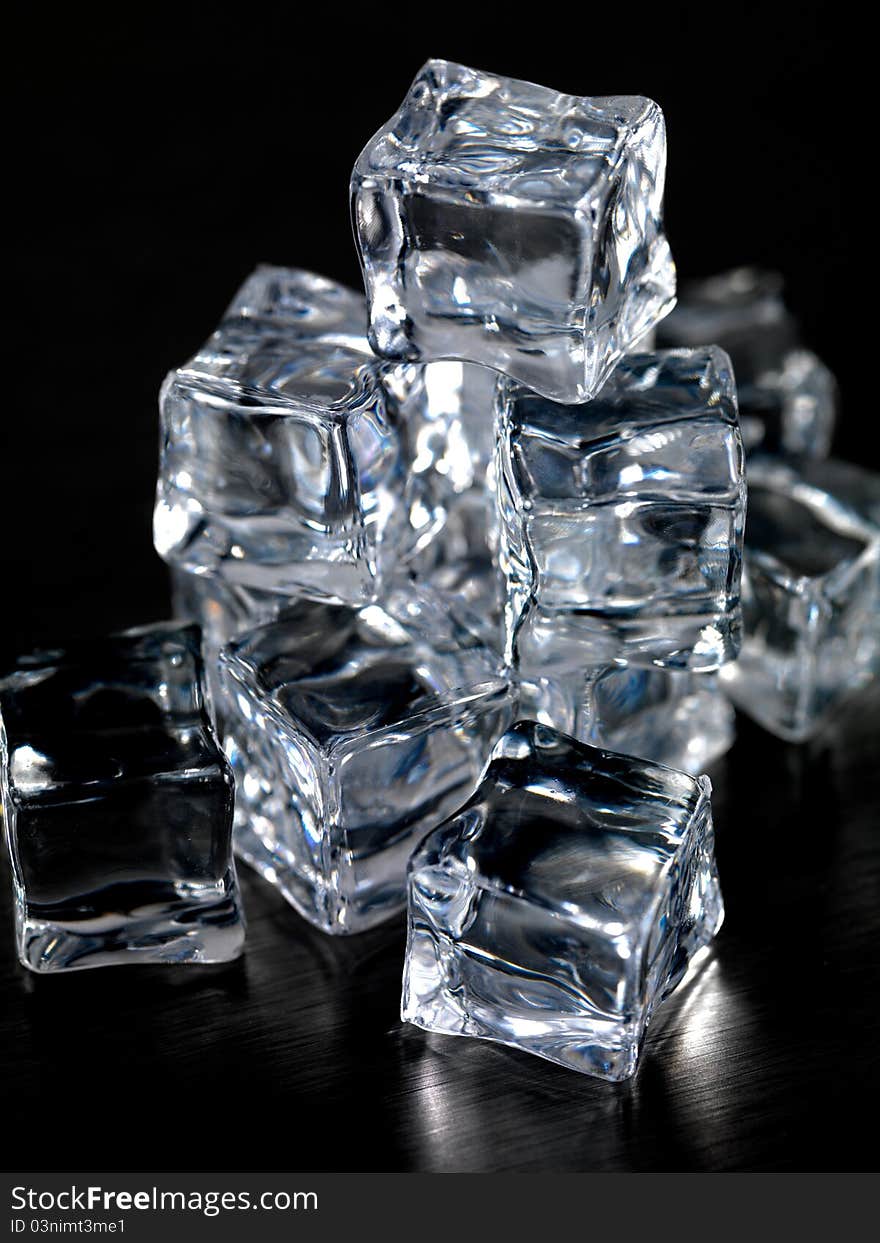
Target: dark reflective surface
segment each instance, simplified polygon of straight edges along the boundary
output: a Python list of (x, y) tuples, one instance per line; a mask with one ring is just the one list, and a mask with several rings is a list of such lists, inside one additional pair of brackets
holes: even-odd
[[(7, 265), (13, 277), (8, 413), (2, 425), (3, 647), (11, 651), (162, 618), (168, 611), (164, 569), (150, 549), (159, 383), (204, 342), (238, 285), (260, 260), (314, 267), (356, 288), (359, 279), (345, 187), (361, 144), (395, 109), (425, 56), (439, 55), (576, 92), (642, 91), (662, 103), (670, 127), (666, 221), (683, 279), (754, 261), (781, 270), (808, 342), (841, 378), (844, 405), (834, 452), (878, 468), (870, 360), (853, 362), (853, 344), (865, 339), (848, 286), (864, 272), (864, 241), (874, 229), (850, 205), (863, 191), (859, 171), (841, 175), (845, 125), (830, 90), (815, 104), (836, 63), (850, 73), (849, 25), (807, 6), (764, 6), (759, 24), (677, 5), (627, 8), (627, 36), (643, 21), (651, 35), (620, 38), (620, 14), (602, 17), (603, 56), (585, 57), (585, 35), (599, 30), (594, 13), (571, 16), (573, 38), (559, 40), (559, 22), (500, 24), (493, 9), (456, 23), (409, 11), (377, 73), (364, 74), (364, 40), (344, 38), (337, 11), (327, 11), (327, 29), (302, 52), (302, 12), (278, 9), (256, 21), (177, 20), (172, 31), (149, 10), (99, 25), (78, 9), (35, 16), (13, 59), (23, 102), (10, 135), (19, 172), (9, 207), (20, 212)], [(244, 961), (227, 968), (130, 968), (41, 981), (14, 966), (7, 880), (0, 875), (0, 1087), (7, 1168), (495, 1169), (865, 1168), (874, 1165), (880, 867), (877, 854), (880, 703), (861, 699), (832, 741), (801, 749), (777, 743), (748, 723), (716, 782), (717, 851), (728, 911), (715, 962), (692, 993), (662, 1010), (635, 1083), (619, 1088), (477, 1042), (429, 1040), (396, 1020), (402, 944), (398, 928), (340, 944), (311, 931), (259, 880), (243, 877), (251, 941)], [(859, 260), (851, 261), (846, 230), (858, 220)]]
[(69, 1166), (68, 1137), (89, 1166), (124, 1168), (375, 1170), (872, 1169), (874, 1156), (861, 1123), (877, 1107), (874, 1061), (880, 920), (880, 865), (876, 843), (880, 780), (875, 754), (880, 720), (880, 688), (875, 688), (806, 749), (777, 743), (744, 721), (735, 747), (716, 772), (717, 852), (728, 912), (713, 959), (659, 1013), (635, 1081), (619, 1087), (596, 1081), (522, 1054), (469, 1040), (427, 1036), (397, 1020), (404, 929), (400, 923), (340, 943), (308, 928), (263, 881), (242, 872), (250, 936), (245, 959), (229, 968), (134, 968), (46, 980), (29, 978), (14, 965), (8, 888), (3, 886), (1, 1007), (5, 1131), (17, 1141), (7, 1158), (13, 1167), (38, 1153), (45, 1168)]

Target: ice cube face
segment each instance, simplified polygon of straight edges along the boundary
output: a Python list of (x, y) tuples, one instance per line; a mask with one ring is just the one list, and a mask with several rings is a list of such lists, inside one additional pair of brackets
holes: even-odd
[(583, 402), (596, 393), (616, 363), (674, 305), (675, 269), (660, 225), (665, 171), (665, 123), (659, 106), (643, 97), (578, 97), (433, 59), (422, 68), (401, 107), (360, 153), (352, 175), (352, 211), (369, 303), (371, 345), (387, 358), (427, 361), (457, 359), (488, 366), (559, 402)]
[(493, 463), (495, 395), (498, 379), (497, 373), (485, 367), (453, 361), (438, 361), (418, 368), (419, 381), (409, 377), (405, 390), (405, 417), (413, 426), (414, 458), (413, 469), (416, 474), (432, 471), (447, 494), (461, 495), (474, 488), (484, 488)]
[(743, 586), (744, 639), (739, 661), (721, 671), (721, 683), (738, 707), (774, 734), (791, 741), (803, 741), (820, 730), (826, 719), (848, 695), (871, 679), (880, 655), (880, 531), (826, 492), (805, 482), (789, 466), (764, 459), (749, 463), (749, 511), (745, 539)]
[(762, 373), (753, 381), (737, 381), (744, 441), (750, 452), (759, 448), (820, 458), (829, 454), (834, 431), (838, 398), (835, 378), (826, 365), (811, 351), (800, 348), (788, 351), (775, 366)]
[(448, 502), (445, 524), (424, 553), (411, 563), (415, 581), (431, 586), (454, 598), (470, 611), (469, 623), (487, 646), (500, 653), (503, 648), (503, 580), (498, 570), (493, 548), (497, 536), (494, 494), (475, 486), (462, 495), (451, 497)]
[(694, 775), (700, 774), (731, 747), (735, 736), (734, 711), (720, 688), (717, 674), (615, 666), (588, 671), (572, 735), (600, 747), (651, 760)]
[(685, 286), (674, 312), (657, 328), (660, 344), (687, 348), (713, 342), (726, 350), (732, 361), (736, 377), (741, 428), (746, 449), (822, 457), (829, 453), (836, 417), (837, 387), (832, 373), (816, 355), (800, 346), (797, 323), (784, 305), (780, 275), (754, 268), (741, 268)]
[(582, 701), (582, 678), (578, 675), (556, 678), (540, 676), (526, 677), (514, 675), (513, 679), (517, 694), (517, 720), (530, 720), (550, 727), (561, 733), (576, 736), (577, 725), (583, 714)]
[(735, 716), (732, 705), (719, 686), (717, 673), (697, 673), (611, 664), (559, 677), (517, 678), (517, 718), (537, 721), (588, 744), (653, 761), (695, 775), (703, 773), (732, 746), (735, 736)]
[[(468, 363), (445, 361), (422, 366), (423, 383), (409, 383), (404, 412), (414, 450), (414, 471), (421, 475), (420, 494), (430, 499), (429, 508), (434, 524), (431, 535), (409, 561), (416, 581), (423, 581), (457, 597), (469, 607), (482, 637), (493, 649), (502, 647), (501, 614), (504, 593), (496, 562), (498, 530), (494, 469), (496, 372)], [(442, 513), (442, 525), (435, 518)]]
[(244, 934), (232, 855), (233, 777), (203, 707), (198, 629), (167, 624), (23, 657), (0, 681), (0, 782), (15, 891), (18, 952), (23, 964), (37, 973), (136, 962), (204, 963), (231, 960), (241, 952)]
[(438, 538), (447, 523), (453, 528), (452, 539), (457, 541), (461, 526), (460, 511), (475, 498), (485, 509), (484, 526), (494, 515), (494, 423), (496, 374), (483, 367), (446, 361), (429, 364), (388, 364), (382, 369), (385, 390), (394, 405), (407, 447), (408, 540), (402, 550), (404, 562), (414, 565)]
[(208, 344), (209, 351), (213, 342), (220, 357), (227, 355), (236, 331), (240, 332), (244, 350), (250, 351), (251, 329), (258, 323), (264, 330), (263, 342), (267, 341), (271, 331), (276, 332), (281, 350), (292, 339), (329, 339), (362, 350), (367, 330), (366, 306), (361, 294), (325, 277), (305, 270), (260, 264), (240, 287), (226, 311), (221, 328)]
[(522, 673), (549, 676), (613, 662), (678, 669), (711, 670), (736, 656), (740, 635), (739, 587), (745, 503), (743, 453), (731, 367), (724, 351), (708, 348), (627, 357), (595, 400), (577, 407), (554, 404), (511, 382), (501, 385), (497, 475), (501, 529), (500, 560), (507, 582), (506, 657)]
[(207, 707), (219, 736), (223, 736), (225, 715), (223, 711), (222, 690), (219, 675), (219, 658), (222, 648), (244, 632), (274, 619), (290, 602), (290, 597), (229, 583), (221, 578), (193, 574), (171, 566), (173, 616), (179, 619), (196, 623), (201, 629), (201, 648), (204, 666)]
[(236, 845), (239, 854), (278, 887), (300, 914), (328, 933), (352, 933), (366, 929), (403, 909), (406, 863), (419, 839), (470, 794), (496, 740), (510, 721), (511, 694), (498, 660), (457, 619), (453, 601), (407, 584), (391, 590), (381, 604), (355, 608), (301, 600), (271, 624), (252, 631), (222, 652), (221, 668), (230, 715), (226, 744), (237, 778)]
[(398, 409), (399, 382), (386, 389), (387, 370), (373, 358), (362, 332), (364, 308), (357, 295), (309, 274), (290, 272), (286, 281), (274, 270), (257, 272), (238, 294), (220, 328), (190, 362), (167, 377), (160, 398), (161, 440), (159, 480), (154, 522), (154, 542), (161, 557), (189, 573), (216, 575), (247, 588), (361, 603), (375, 597), (385, 562), (393, 563), (420, 539), (420, 529), (432, 523), (424, 502), (411, 493), (414, 479), (405, 428)]
[(715, 864), (709, 782), (644, 761), (589, 747), (534, 722), (521, 722), (504, 734), (473, 798), (426, 839), (410, 863), (407, 949), (402, 1002), (402, 1019), (432, 1031), (496, 1040), (603, 1079), (622, 1080), (634, 1074), (647, 1024), (656, 1006), (675, 988), (695, 954), (710, 942), (724, 917)]

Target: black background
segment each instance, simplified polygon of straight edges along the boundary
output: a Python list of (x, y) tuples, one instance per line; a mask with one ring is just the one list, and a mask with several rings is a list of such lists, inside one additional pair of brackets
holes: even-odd
[(871, 265), (870, 246), (858, 257), (848, 235), (870, 230), (870, 199), (854, 192), (862, 164), (854, 160), (860, 113), (847, 74), (851, 50), (840, 33), (846, 7), (658, 5), (546, 6), (541, 23), (513, 7), (452, 4), (415, 10), (261, 6), (234, 21), (216, 9), (155, 9), (90, 25), (79, 17), (35, 14), (10, 58), (20, 86), (14, 118), (17, 229), (10, 234), (15, 293), (0, 494), (7, 584), (15, 584), (2, 624), (14, 647), (75, 629), (105, 629), (163, 615), (166, 578), (151, 549), (150, 520), (157, 450), (156, 395), (165, 372), (184, 361), (211, 330), (238, 284), (259, 260), (308, 267), (358, 287), (360, 276), (349, 223), (348, 178), (362, 144), (395, 109), (422, 60), (437, 54), (577, 93), (643, 93), (662, 103), (668, 123), (667, 228), (682, 278), (750, 261), (782, 270), (808, 342), (830, 363), (843, 385), (843, 416), (837, 450), (864, 461), (866, 435), (876, 462), (876, 413), (865, 409), (850, 357), (855, 335), (862, 340), (851, 287), (853, 264)]
[[(877, 467), (876, 415), (852, 343), (876, 339), (875, 325), (859, 331), (853, 285), (872, 279), (849, 234), (874, 227), (857, 186), (866, 169), (853, 158), (861, 113), (846, 73), (851, 51), (840, 6), (448, 6), (421, 9), (250, 7), (236, 20), (208, 6), (136, 11), (98, 23), (76, 14), (31, 9), (11, 47), (14, 188), (9, 252), (11, 332), (2, 451), (3, 648), (10, 651), (69, 634), (107, 630), (167, 615), (167, 580), (149, 539), (157, 444), (156, 397), (161, 379), (206, 337), (240, 281), (259, 260), (312, 268), (356, 286), (360, 281), (348, 216), (348, 172), (361, 146), (394, 109), (426, 56), (444, 56), (581, 94), (644, 93), (660, 101), (668, 121), (667, 230), (683, 279), (749, 261), (781, 270), (807, 340), (839, 375), (843, 402), (836, 452)], [(813, 748), (783, 747), (746, 723), (718, 781), (719, 850), (730, 915), (696, 1029), (678, 1003), (635, 1087), (617, 1091), (497, 1050), (433, 1044), (395, 1024), (399, 930), (339, 946), (312, 933), (261, 884), (247, 877), (252, 944), (245, 964), (222, 973), (139, 971), (32, 982), (18, 973), (4, 932), (3, 1018), (9, 1045), (6, 1131), (55, 1169), (73, 1163), (63, 1137), (76, 1137), (78, 1163), (128, 1167), (371, 1169), (866, 1168), (876, 1157), (859, 1139), (859, 1119), (876, 1097), (877, 820), (875, 695)], [(287, 1137), (279, 1148), (264, 1129), (271, 1119)]]

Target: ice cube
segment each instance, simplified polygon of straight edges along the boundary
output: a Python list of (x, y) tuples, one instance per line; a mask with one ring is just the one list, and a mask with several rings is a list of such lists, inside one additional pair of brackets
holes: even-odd
[(454, 600), (405, 583), (389, 591), (381, 603), (360, 608), (305, 601), (294, 604), (274, 622), (248, 633), (224, 650), (220, 662), (230, 720), (227, 746), (237, 778), (236, 847), (241, 856), (278, 887), (290, 903), (319, 928), (332, 933), (356, 933), (390, 917), (405, 904), (405, 863), (419, 839), (470, 794), (495, 741), (510, 720), (511, 693), (498, 660), (458, 618)]
[(498, 542), (494, 492), (490, 495), (485, 488), (474, 486), (466, 493), (448, 498), (445, 525), (424, 552), (412, 562), (412, 572), (416, 582), (429, 585), (456, 599), (470, 611), (469, 623), (489, 647), (501, 653), (503, 646), (502, 616), (504, 588), (493, 547)]
[(737, 383), (741, 428), (746, 449), (824, 457), (829, 452), (836, 417), (837, 387), (833, 375), (817, 356), (800, 345), (797, 323), (782, 301), (783, 282), (779, 274), (752, 268), (741, 268), (685, 286), (675, 310), (658, 328), (657, 334), (660, 345), (690, 347), (713, 343), (725, 349), (732, 361)]
[(276, 333), (282, 348), (291, 340), (315, 338), (334, 341), (362, 350), (367, 330), (367, 313), (363, 295), (321, 275), (300, 269), (261, 264), (244, 281), (226, 310), (221, 327), (202, 352), (209, 352), (213, 342), (220, 357), (227, 355), (236, 333), (240, 333), (243, 350), (249, 351), (253, 327), (259, 323), (264, 332), (263, 341), (268, 344), (270, 334)]
[(520, 722), (501, 739), (474, 797), (425, 840), (410, 864), (408, 938), (402, 1002), (402, 1019), (432, 1031), (496, 1040), (603, 1079), (620, 1080), (634, 1074), (647, 1025), (656, 1007), (681, 980), (690, 962), (711, 941), (724, 916), (714, 857), (709, 780), (584, 745), (540, 724)]
[(232, 852), (233, 778), (203, 707), (198, 628), (164, 624), (22, 656), (0, 682), (0, 785), (15, 886), (18, 953), (24, 966), (39, 972), (138, 962), (219, 962), (240, 954), (244, 936)]
[(551, 675), (614, 662), (709, 671), (737, 655), (740, 625), (739, 584), (745, 503), (744, 465), (732, 372), (725, 352), (709, 347), (627, 357), (595, 400), (575, 407), (555, 404), (511, 382), (502, 385), (497, 468), (501, 522), (501, 562), (509, 587), (505, 616), (508, 660), (523, 674)]
[(432, 511), (443, 514), (443, 523), (408, 562), (415, 579), (437, 587), (468, 605), (483, 639), (499, 651), (503, 645), (501, 622), (504, 583), (497, 566), (498, 526), (494, 463), (497, 374), (487, 368), (460, 362), (434, 362), (421, 367), (425, 383), (408, 385), (409, 396), (403, 408), (411, 441), (415, 444), (414, 471), (422, 473), (421, 493), (432, 498)]
[(207, 705), (219, 737), (223, 739), (225, 716), (222, 709), (222, 690), (219, 677), (219, 656), (223, 647), (244, 632), (273, 619), (290, 604), (290, 596), (262, 591), (228, 582), (220, 577), (193, 574), (171, 566), (170, 571), (174, 617), (196, 623), (201, 630), (201, 647), (204, 665)]
[(190, 573), (211, 574), (248, 588), (359, 603), (376, 597), (385, 565), (394, 565), (443, 521), (417, 491), (406, 427), (399, 410), (400, 376), (386, 389), (387, 368), (374, 360), (362, 332), (364, 309), (360, 296), (306, 272), (262, 269), (244, 285), (219, 329), (191, 361), (168, 376), (161, 393), (161, 458), (154, 522), (155, 547), (166, 561)]
[(597, 746), (651, 760), (694, 775), (702, 773), (732, 746), (735, 734), (734, 712), (718, 684), (718, 674), (612, 665), (588, 672), (572, 735)]
[(525, 677), (514, 673), (512, 677), (517, 694), (516, 719), (532, 721), (548, 726), (563, 734), (575, 736), (578, 722), (582, 715), (583, 678), (578, 674), (561, 678), (541, 676)]
[(791, 741), (803, 741), (818, 732), (829, 715), (849, 694), (870, 680), (877, 668), (880, 649), (880, 530), (823, 490), (806, 482), (787, 464), (760, 457), (749, 463), (749, 510), (745, 536), (743, 594), (744, 638), (739, 660), (720, 672), (720, 681), (738, 707), (774, 734)]
[(796, 457), (787, 459), (789, 466), (804, 482), (829, 494), (840, 503), (853, 510), (867, 523), (880, 528), (880, 474), (848, 461), (834, 458), (820, 459)]
[(403, 391), (404, 415), (413, 426), (411, 433), (414, 459), (413, 468), (416, 473), (433, 472), (446, 493), (460, 495), (472, 489), (485, 487), (493, 464), (495, 439), (494, 432), (496, 373), (488, 368), (454, 361), (439, 361), (419, 367), (420, 383), (409, 377)]
[(595, 394), (616, 363), (674, 305), (675, 271), (660, 224), (665, 171), (665, 123), (659, 106), (641, 96), (577, 97), (441, 60), (431, 60), (421, 69), (399, 111), (369, 142), (356, 162), (352, 177), (353, 217), (370, 307), (370, 340), (376, 352), (388, 358), (425, 361), (457, 359), (494, 367), (558, 402), (581, 402)]

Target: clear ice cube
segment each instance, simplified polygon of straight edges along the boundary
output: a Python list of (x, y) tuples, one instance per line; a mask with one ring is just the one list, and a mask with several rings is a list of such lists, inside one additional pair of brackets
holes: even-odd
[(870, 680), (878, 666), (880, 645), (880, 530), (828, 493), (804, 481), (789, 465), (769, 459), (753, 459), (749, 465), (749, 507), (746, 527), (742, 594), (744, 638), (738, 661), (720, 671), (720, 681), (738, 707), (774, 734), (791, 741), (802, 741), (814, 735), (842, 700)]
[(696, 776), (702, 773), (732, 746), (735, 735), (735, 716), (732, 705), (722, 691), (716, 673), (703, 673), (613, 664), (557, 677), (515, 678), (518, 690), (517, 719), (537, 721), (588, 744), (660, 763)]
[(702, 773), (732, 746), (735, 734), (734, 712), (718, 683), (718, 674), (612, 665), (588, 672), (572, 735), (597, 746), (651, 760), (694, 775)]
[(660, 345), (680, 347), (716, 343), (730, 355), (736, 377), (741, 428), (746, 449), (824, 457), (829, 452), (836, 418), (837, 388), (833, 375), (817, 356), (800, 345), (797, 323), (784, 305), (782, 279), (778, 274), (752, 268), (742, 268), (686, 285), (672, 314), (657, 328)]
[(622, 1080), (634, 1073), (648, 1022), (657, 1005), (676, 987), (696, 954), (711, 941), (724, 916), (716, 869), (708, 781), (640, 760), (588, 747), (542, 725), (524, 721), (502, 737), (474, 797), (425, 840), (410, 862), (408, 938), (402, 1000), (402, 1019), (432, 1031), (496, 1040), (603, 1079)]
[(577, 723), (582, 713), (582, 680), (579, 674), (561, 678), (540, 676), (526, 677), (513, 673), (512, 678), (517, 694), (516, 719), (534, 721), (552, 728), (561, 733), (576, 736)]
[(737, 655), (740, 626), (739, 585), (745, 502), (744, 466), (732, 371), (724, 351), (709, 348), (628, 356), (593, 402), (573, 407), (555, 404), (509, 381), (501, 386), (497, 474), (501, 528), (500, 558), (509, 588), (505, 614), (508, 660), (523, 674), (552, 675), (613, 662), (710, 671)]
[(203, 707), (198, 628), (165, 624), (23, 656), (0, 680), (0, 786), (14, 881), (18, 951), (23, 965), (37, 972), (141, 962), (220, 962), (240, 954), (244, 936), (232, 855), (233, 777)]
[(367, 313), (363, 295), (321, 275), (300, 269), (261, 264), (250, 275), (235, 294), (224, 315), (221, 327), (202, 352), (210, 352), (213, 346), (221, 358), (227, 355), (238, 332), (243, 352), (251, 350), (252, 328), (258, 324), (263, 327), (266, 342), (271, 333), (277, 333), (282, 348), (285, 341), (314, 338), (328, 340), (362, 349), (367, 330)]
[(448, 494), (461, 495), (476, 487), (484, 487), (493, 464), (495, 395), (498, 379), (497, 373), (485, 367), (453, 361), (430, 362), (416, 369), (420, 378), (418, 383), (406, 374), (404, 415), (413, 426), (413, 469), (417, 474), (431, 471)]
[(412, 562), (412, 572), (416, 582), (427, 584), (454, 598), (470, 611), (469, 622), (488, 646), (500, 653), (503, 647), (503, 580), (498, 568), (493, 548), (497, 540), (494, 493), (489, 494), (485, 488), (474, 486), (467, 493), (449, 498), (445, 524), (424, 553)]
[(423, 835), (469, 795), (496, 739), (510, 721), (511, 692), (501, 673), (501, 662), (459, 621), (453, 600), (406, 584), (393, 588), (381, 603), (359, 608), (301, 600), (271, 624), (256, 629), (223, 650), (221, 667), (230, 719), (225, 744), (237, 776), (236, 847), (241, 856), (270, 880), (305, 918), (329, 933), (354, 933), (370, 927), (402, 909), (405, 901), (405, 868), (410, 853)]
[(170, 569), (173, 614), (177, 619), (197, 623), (201, 632), (201, 647), (204, 665), (207, 705), (219, 737), (223, 736), (225, 715), (222, 708), (222, 691), (219, 675), (219, 658), (222, 648), (246, 631), (272, 620), (290, 604), (290, 597), (230, 583), (219, 577), (193, 574), (171, 565)]
[(431, 60), (421, 69), (399, 111), (365, 146), (352, 174), (352, 211), (370, 307), (370, 340), (377, 353), (388, 358), (424, 361), (459, 359), (495, 368), (558, 402), (584, 402), (598, 390), (616, 363), (674, 305), (675, 271), (661, 225), (665, 167), (665, 123), (659, 106), (644, 97), (574, 97), (516, 79), (495, 76), (442, 60)]
[(422, 366), (423, 384), (408, 382), (408, 396), (403, 408), (414, 450), (414, 471), (420, 475), (420, 494), (429, 498), (432, 515), (443, 514), (443, 521), (408, 562), (416, 580), (434, 586), (467, 604), (483, 638), (491, 647), (500, 649), (503, 644), (501, 625), (503, 586), (497, 567), (498, 523), (494, 472), (496, 372), (468, 363), (441, 361)]
[(241, 289), (220, 327), (191, 361), (167, 377), (160, 398), (161, 442), (153, 541), (162, 558), (188, 572), (215, 575), (249, 588), (359, 603), (375, 597), (385, 565), (394, 564), (439, 523), (416, 488), (405, 424), (401, 416), (399, 375), (386, 387), (389, 369), (375, 361), (362, 334), (364, 309), (361, 297), (311, 273), (260, 268)]

